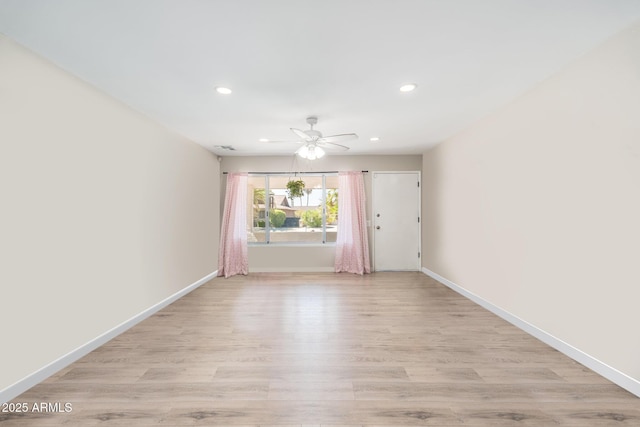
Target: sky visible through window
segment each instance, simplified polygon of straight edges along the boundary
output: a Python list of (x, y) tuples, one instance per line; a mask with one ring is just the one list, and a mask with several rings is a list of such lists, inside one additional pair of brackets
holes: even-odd
[[(313, 189), (313, 191), (309, 194), (308, 199), (308, 205), (307, 202), (307, 197), (306, 193), (302, 198), (295, 198), (294, 202), (296, 206), (300, 206), (300, 201), (302, 201), (302, 206), (320, 206), (322, 202), (322, 189)], [(271, 189), (270, 191), (279, 198), (286, 196), (286, 190), (282, 189)]]

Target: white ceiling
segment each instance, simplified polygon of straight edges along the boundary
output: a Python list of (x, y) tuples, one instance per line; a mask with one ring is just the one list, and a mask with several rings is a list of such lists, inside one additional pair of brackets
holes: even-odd
[[(293, 139), (289, 127), (306, 128), (305, 117), (318, 115), (317, 129), (327, 134), (356, 132), (360, 139), (349, 143), (351, 154), (417, 154), (461, 130), (510, 101), (616, 33), (640, 19), (640, 0), (201, 0), (0, 0), (0, 31), (67, 70), (177, 132), (221, 155), (292, 154), (296, 144), (269, 144), (258, 142), (258, 138)], [(400, 93), (398, 87), (408, 81), (420, 85), (413, 93)], [(216, 94), (214, 86), (229, 86), (234, 92), (227, 96)], [(238, 151), (230, 152), (217, 149), (215, 145), (232, 145)], [(375, 144), (368, 140), (375, 135), (382, 139)]]

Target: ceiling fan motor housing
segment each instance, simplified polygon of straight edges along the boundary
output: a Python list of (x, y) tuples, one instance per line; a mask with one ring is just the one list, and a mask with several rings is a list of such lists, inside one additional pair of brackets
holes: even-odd
[(310, 130), (306, 130), (304, 131), (310, 138), (314, 139), (314, 140), (322, 137), (322, 136), (321, 132), (311, 129)]

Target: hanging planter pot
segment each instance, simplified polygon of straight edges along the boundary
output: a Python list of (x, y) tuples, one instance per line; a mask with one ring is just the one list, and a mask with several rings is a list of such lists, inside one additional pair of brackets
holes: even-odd
[(287, 190), (286, 190), (288, 197), (292, 199), (295, 198), (299, 198), (303, 197), (304, 193), (305, 185), (304, 181), (300, 179), (296, 180), (291, 180), (286, 184)]
[(299, 198), (302, 204), (302, 199), (304, 192), (305, 185), (304, 180), (298, 179), (287, 182), (287, 188), (286, 192), (291, 201), (292, 206), (294, 206), (294, 199)]

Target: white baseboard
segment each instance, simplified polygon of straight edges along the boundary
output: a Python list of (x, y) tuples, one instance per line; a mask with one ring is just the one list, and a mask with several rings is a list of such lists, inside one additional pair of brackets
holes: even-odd
[(67, 366), (134, 326), (180, 298), (217, 276), (218, 269), (195, 282), (136, 315), (83, 345), (38, 370), (19, 381), (0, 391), (0, 403), (8, 402)]
[(481, 297), (473, 293), (428, 269), (423, 267), (422, 272), (493, 313), (527, 333), (531, 335), (609, 380), (639, 397), (640, 397), (640, 382), (580, 350), (561, 340), (541, 329), (487, 301)]

